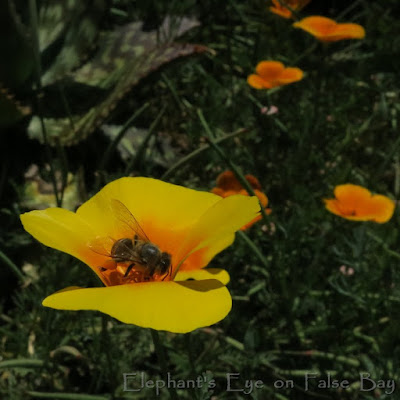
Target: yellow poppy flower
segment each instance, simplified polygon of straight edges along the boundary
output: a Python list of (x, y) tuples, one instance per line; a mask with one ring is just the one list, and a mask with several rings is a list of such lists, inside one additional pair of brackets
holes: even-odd
[[(225, 198), (230, 196), (239, 194), (248, 196), (248, 193), (237, 179), (233, 172), (228, 170), (220, 174), (217, 178), (217, 186), (212, 189), (211, 192)], [(259, 200), (266, 213), (269, 214), (271, 213), (271, 209), (267, 207), (268, 203), (268, 199), (266, 195), (262, 192), (261, 186), (257, 178), (249, 174), (245, 176), (245, 177), (253, 189), (255, 194)], [(240, 230), (246, 230), (262, 218), (262, 215), (259, 215), (243, 226)]]
[(343, 184), (335, 187), (334, 191), (335, 199), (324, 199), (325, 205), (327, 210), (337, 215), (349, 220), (362, 221), (374, 221), (378, 223), (384, 223), (390, 220), (393, 214), (395, 206), (395, 202), (383, 195), (372, 195), (370, 191), (360, 186), (351, 184)]
[(298, 68), (286, 68), (281, 62), (275, 61), (262, 61), (257, 64), (256, 69), (256, 74), (252, 74), (248, 76), (247, 81), (249, 85), (256, 89), (268, 89), (285, 85), (301, 80), (303, 77), (303, 71)]
[[(122, 178), (110, 183), (78, 209), (76, 213), (59, 208), (32, 211), (21, 215), (21, 220), (25, 229), (38, 240), (48, 246), (72, 255), (85, 263), (99, 276), (106, 287), (86, 288), (68, 287), (47, 297), (43, 302), (43, 306), (66, 310), (98, 310), (126, 323), (161, 330), (183, 333), (218, 322), (228, 314), (231, 308), (231, 297), (225, 285), (229, 282), (229, 274), (223, 269), (203, 269), (215, 255), (234, 242), (234, 232), (246, 223), (256, 217), (259, 211), (259, 203), (256, 197), (236, 196), (225, 199), (207, 192), (201, 192), (153, 179), (139, 178)], [(144, 258), (142, 246), (134, 258), (131, 253), (145, 242), (145, 234), (158, 250), (170, 256), (164, 265), (168, 269), (154, 268), (150, 274), (150, 260)], [(117, 258), (115, 245), (128, 237), (131, 244), (124, 248), (132, 257), (119, 253)], [(132, 230), (132, 217), (138, 225)]]
[(309, 33), (321, 41), (326, 42), (333, 42), (348, 39), (361, 39), (365, 37), (365, 29), (360, 25), (352, 23), (339, 23), (329, 18), (318, 16), (309, 16), (293, 24), (294, 27), (302, 29)]
[(305, 7), (310, 1), (311, 0), (283, 0), (282, 3), (277, 0), (272, 0), (273, 6), (270, 7), (270, 11), (284, 18), (288, 19), (293, 17), (292, 11), (283, 4), (285, 4), (295, 11), (298, 11)]

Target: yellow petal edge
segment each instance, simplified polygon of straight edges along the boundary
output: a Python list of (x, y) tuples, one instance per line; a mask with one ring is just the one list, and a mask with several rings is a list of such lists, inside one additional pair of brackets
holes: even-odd
[(100, 288), (66, 288), (47, 297), (42, 304), (47, 307), (65, 310), (96, 310), (109, 315), (124, 323), (137, 325), (141, 327), (178, 333), (186, 333), (201, 327), (209, 326), (223, 319), (230, 312), (232, 305), (232, 300), (228, 290), (222, 283), (214, 279), (198, 281), (176, 282), (151, 282), (128, 285), (123, 285)]

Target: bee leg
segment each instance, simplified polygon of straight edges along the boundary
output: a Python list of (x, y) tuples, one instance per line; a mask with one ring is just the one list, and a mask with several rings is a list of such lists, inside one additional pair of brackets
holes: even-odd
[(172, 274), (172, 268), (169, 268), (168, 273), (167, 271), (167, 275), (166, 273), (162, 279), (163, 282), (164, 280), (164, 279)]
[(139, 238), (137, 234), (135, 234), (134, 239), (134, 245), (136, 246), (138, 242)]
[(133, 263), (129, 265), (124, 275), (124, 278), (126, 278), (132, 269), (135, 265), (135, 263)]

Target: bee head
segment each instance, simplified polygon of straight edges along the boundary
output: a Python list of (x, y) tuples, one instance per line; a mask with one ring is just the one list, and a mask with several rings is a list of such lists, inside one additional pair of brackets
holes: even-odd
[(171, 264), (171, 256), (169, 253), (163, 252), (161, 255), (160, 265), (162, 270), (164, 273), (167, 272)]

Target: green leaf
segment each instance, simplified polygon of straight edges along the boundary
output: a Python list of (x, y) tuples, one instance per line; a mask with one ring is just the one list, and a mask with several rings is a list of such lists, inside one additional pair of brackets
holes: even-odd
[[(73, 73), (70, 81), (65, 83), (65, 95), (69, 103), (75, 103), (83, 100), (71, 100), (68, 91), (68, 87), (87, 85), (94, 88), (106, 90), (106, 95), (100, 101), (95, 98), (95, 102), (85, 113), (74, 115), (69, 118), (45, 118), (48, 137), (50, 144), (54, 145), (58, 139), (62, 145), (72, 145), (87, 138), (110, 114), (126, 94), (144, 77), (163, 65), (177, 58), (205, 51), (207, 47), (191, 44), (172, 43), (171, 39), (175, 37), (174, 35), (183, 33), (195, 25), (194, 21), (183, 18), (180, 26), (175, 26), (174, 34), (170, 35), (167, 41), (160, 43), (159, 39), (160, 35), (156, 31), (142, 32), (140, 23), (133, 23), (125, 25), (110, 33), (103, 35), (102, 45), (91, 61)], [(42, 136), (39, 120), (36, 116), (32, 120), (28, 129), (30, 137), (41, 140)], [(171, 26), (170, 20), (167, 19), (163, 27)], [(84, 93), (80, 93), (79, 98), (85, 98)]]
[(52, 3), (40, 8), (39, 33), (39, 37), (40, 49), (43, 51), (51, 45), (57, 40), (61, 41), (62, 45), (61, 49), (47, 71), (42, 78), (42, 85), (48, 85), (81, 65), (82, 61), (95, 46), (99, 31), (99, 25), (106, 9), (105, 0), (94, 0), (85, 2), (77, 1), (68, 1), (64, 0), (63, 2)]

